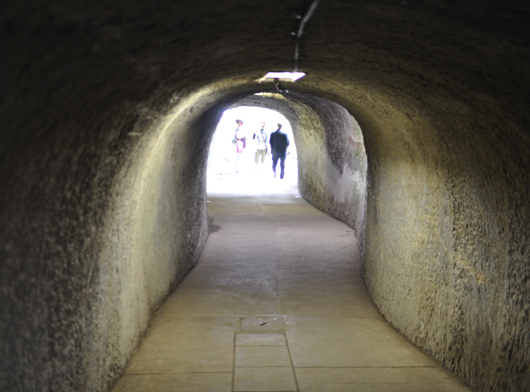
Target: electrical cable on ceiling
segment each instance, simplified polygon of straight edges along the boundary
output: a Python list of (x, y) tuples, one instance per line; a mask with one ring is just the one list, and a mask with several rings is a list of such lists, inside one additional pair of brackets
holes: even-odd
[(298, 64), (300, 57), (300, 43), (305, 25), (309, 20), (313, 14), (318, 5), (319, 0), (313, 0), (309, 8), (303, 17), (300, 18), (300, 23), (296, 35), (295, 55), (294, 57), (295, 61), (294, 72), (298, 72)]
[(319, 0), (313, 0), (304, 16), (298, 15), (297, 17), (300, 21), (297, 32), (291, 32), (292, 35), (296, 36), (295, 52), (294, 59), (295, 61), (293, 73), (287, 72), (269, 72), (262, 78), (259, 81), (270, 79), (274, 79), (275, 88), (277, 93), (288, 93), (289, 90), (280, 88), (280, 79), (287, 79), (293, 81), (297, 80), (305, 75), (304, 73), (298, 71), (298, 63), (300, 59), (300, 42), (303, 35), (305, 24), (309, 21), (318, 5)]

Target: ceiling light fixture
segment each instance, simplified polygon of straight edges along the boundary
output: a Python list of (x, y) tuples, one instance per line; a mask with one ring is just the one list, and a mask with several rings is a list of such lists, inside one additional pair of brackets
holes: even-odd
[(301, 20), (300, 21), (298, 29), (296, 33), (294, 32), (290, 34), (296, 36), (295, 52), (294, 57), (294, 68), (293, 72), (268, 72), (266, 75), (259, 79), (259, 82), (271, 80), (274, 81), (277, 91), (281, 93), (283, 92), (287, 93), (289, 91), (281, 89), (279, 83), (282, 81), (293, 82), (305, 76), (304, 72), (298, 72), (298, 63), (300, 59), (300, 43), (303, 33), (305, 25), (309, 20), (318, 6), (319, 0), (313, 0), (309, 8), (303, 17), (300, 15), (296, 17)]
[(305, 76), (305, 73), (301, 72), (268, 72), (267, 74), (260, 79), (260, 81), (265, 81), (268, 79), (274, 80), (278, 79), (280, 81), (288, 81), (293, 82)]

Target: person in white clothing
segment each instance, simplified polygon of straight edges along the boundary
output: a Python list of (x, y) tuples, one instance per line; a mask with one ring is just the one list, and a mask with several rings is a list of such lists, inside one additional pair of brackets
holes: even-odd
[(261, 164), (263, 164), (266, 156), (268, 152), (267, 141), (268, 143), (268, 137), (264, 130), (265, 124), (263, 121), (258, 133), (254, 133), (253, 139), (255, 140), (256, 144), (255, 163), (257, 166), (261, 157)]
[(236, 149), (237, 153), (236, 158), (236, 173), (239, 173), (239, 164), (240, 156), (243, 152), (246, 146), (246, 137), (244, 136), (244, 132), (242, 128), (243, 126), (243, 121), (239, 119), (236, 120), (237, 126), (234, 138), (231, 142), (236, 145)]

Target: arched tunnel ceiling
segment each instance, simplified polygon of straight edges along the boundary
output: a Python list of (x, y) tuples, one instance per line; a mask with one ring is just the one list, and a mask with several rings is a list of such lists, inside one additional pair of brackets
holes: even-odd
[[(12, 2), (7, 4), (2, 18), (5, 32), (4, 49), (9, 51), (13, 73), (3, 84), (14, 87), (25, 83), (46, 93), (50, 86), (60, 90), (71, 85), (80, 93), (86, 88), (87, 94), (77, 99), (88, 98), (93, 87), (91, 80), (104, 84), (98, 102), (113, 102), (121, 98), (130, 102), (151, 100), (159, 109), (171, 105), (170, 96), (176, 87), (182, 96), (187, 86), (193, 90), (220, 78), (234, 77), (252, 80), (269, 70), (290, 70), (293, 66), (294, 38), (289, 34), (297, 28), (296, 16), (306, 9), (308, 1), (282, 1), (252, 2), (230, 1), (214, 2), (204, 1), (158, 1), (153, 4), (131, 1), (126, 6), (119, 0), (89, 6), (80, 2), (52, 1), (35, 4), (31, 2)], [(451, 95), (474, 101), (466, 92), (472, 91), (479, 99), (482, 94), (515, 95), (525, 87), (519, 82), (522, 72), (505, 72), (508, 64), (515, 71), (524, 69), (528, 41), (525, 34), (527, 7), (523, 2), (477, 1), (452, 2), (444, 1), (396, 1), (346, 2), (328, 0), (321, 3), (306, 29), (302, 42), (301, 70), (310, 76), (301, 80), (299, 88), (319, 88), (339, 98), (343, 87), (353, 86), (364, 95), (377, 90), (390, 97), (414, 99), (420, 102), (432, 99), (433, 110), (439, 105), (436, 100)], [(4, 94), (4, 100), (10, 100), (11, 94)], [(516, 114), (522, 106), (511, 108)], [(56, 62), (57, 57), (63, 60), (59, 67)], [(46, 70), (45, 78), (37, 78)]]
[[(53, 390), (104, 390), (123, 368), (157, 305), (192, 265), (205, 240), (204, 165), (209, 137), (222, 110), (257, 92), (274, 89), (273, 84), (256, 83), (265, 72), (292, 70), (297, 16), (308, 8), (308, 0), (124, 1), (4, 1), (0, 6), (0, 111), (1, 129), (0, 166), (2, 238), (0, 331), (2, 350), (11, 361), (0, 366), (0, 389), (36, 390), (42, 384)], [(326, 99), (341, 105), (362, 127), (368, 158), (368, 198), (361, 219), (351, 219), (351, 199), (336, 196), (349, 188), (333, 162), (335, 185), (325, 184), (315, 170), (310, 181), (302, 182), (304, 197), (355, 226), (363, 236), (365, 281), (379, 309), (397, 328), (480, 391), (520, 391), (530, 384), (528, 336), (530, 184), (529, 46), (530, 4), (522, 1), (377, 0), (371, 1), (322, 0), (302, 36), (300, 69), (308, 75), (289, 87), (293, 97), (320, 114), (313, 102)], [(156, 266), (142, 265), (161, 249), (165, 252)], [(153, 239), (153, 228), (162, 228), (163, 236)], [(166, 229), (175, 221), (180, 223), (175, 232)]]
[[(101, 113), (100, 123), (109, 112), (133, 116), (140, 112), (167, 113), (181, 98), (203, 86), (222, 79), (225, 87), (232, 81), (251, 83), (268, 70), (290, 70), (293, 65), (294, 38), (289, 34), (297, 28), (297, 18), (309, 4), (305, 1), (282, 1), (252, 2), (226, 1), (214, 3), (209, 1), (185, 2), (158, 1), (153, 4), (132, 1), (126, 5), (119, 1), (88, 5), (78, 2), (49, 1), (41, 3), (10, 2), (3, 13), (4, 39), (1, 44), (10, 61), (4, 64), (2, 113), (7, 127), (19, 130), (16, 134), (5, 132), (6, 152), (26, 148), (21, 141), (37, 141), (41, 131), (36, 118), (42, 116), (42, 122), (60, 124), (68, 121), (68, 113), (90, 126), (95, 120), (93, 113)], [(296, 83), (296, 89), (330, 98), (350, 110), (365, 129), (373, 117), (384, 118), (387, 104), (411, 116), (427, 117), (440, 124), (452, 124), (452, 111), (493, 118), (490, 122), (503, 123), (508, 112), (513, 123), (514, 145), (529, 144), (528, 134), (516, 131), (527, 124), (527, 89), (528, 42), (526, 36), (528, 6), (519, 1), (505, 2), (390, 1), (362, 2), (323, 1), (307, 26), (302, 42), (300, 69), (309, 75)], [(32, 116), (18, 117), (17, 110), (31, 110)], [(29, 109), (24, 97), (35, 96)]]

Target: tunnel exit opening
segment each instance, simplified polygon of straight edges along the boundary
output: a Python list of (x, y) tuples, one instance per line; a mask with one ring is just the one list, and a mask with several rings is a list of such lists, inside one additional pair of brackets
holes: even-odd
[[(242, 106), (225, 110), (218, 124), (210, 145), (208, 160), (207, 177), (207, 192), (240, 193), (278, 191), (296, 191), (298, 179), (298, 167), (297, 152), (291, 124), (285, 116), (275, 110), (253, 106)], [(281, 159), (277, 159), (276, 174), (273, 170), (273, 156), (270, 143), (271, 135), (279, 129), (281, 124), (281, 133), (286, 135), (289, 142), (285, 155), (284, 166), (284, 175), (281, 179)], [(237, 120), (243, 122), (239, 126)]]
[[(362, 241), (365, 227), (368, 162), (361, 127), (350, 111), (336, 102), (317, 95), (295, 91), (280, 93), (273, 91), (262, 91), (245, 96), (224, 107), (226, 111), (212, 123), (212, 135), (207, 162), (205, 157), (206, 190), (208, 194), (222, 193), (234, 195), (278, 193), (291, 192), (301, 197), (320, 210), (351, 226)], [(263, 164), (255, 164), (256, 143), (253, 134), (259, 133), (261, 122), (265, 122), (265, 132), (269, 135), (276, 130), (278, 122), (283, 124), (282, 130), (287, 132), (290, 143), (288, 152), (284, 179), (273, 178), (271, 154), (267, 155)], [(245, 149), (238, 154), (238, 145), (233, 143), (236, 138), (237, 119), (243, 120), (242, 135), (245, 139)], [(272, 119), (268, 119), (264, 113), (272, 113)]]

